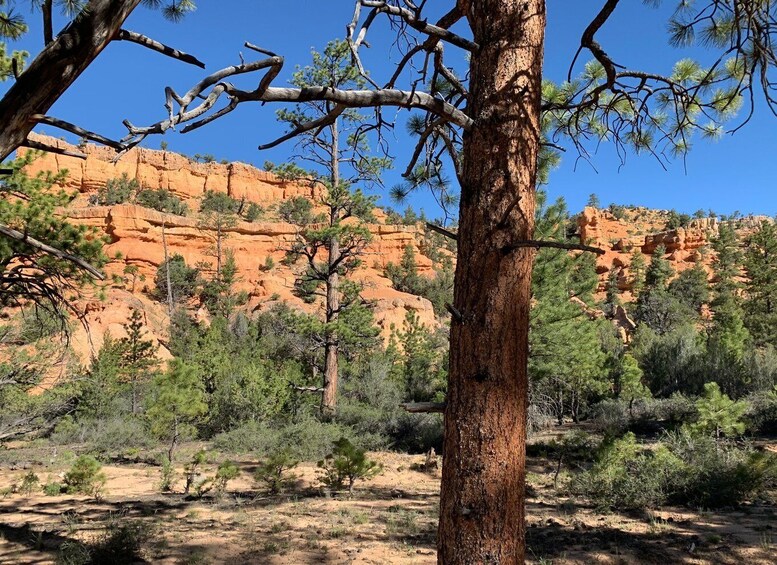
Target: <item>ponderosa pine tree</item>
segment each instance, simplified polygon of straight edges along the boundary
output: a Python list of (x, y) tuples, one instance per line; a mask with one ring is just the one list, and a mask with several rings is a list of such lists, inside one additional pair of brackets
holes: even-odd
[(746, 299), (744, 306), (746, 314), (746, 325), (753, 339), (755, 345), (761, 347), (768, 345), (777, 346), (777, 226), (772, 222), (763, 221), (757, 231), (748, 237), (745, 245), (744, 266), (746, 277), (745, 289)]
[[(569, 135), (578, 148), (588, 140), (595, 144), (605, 140), (659, 157), (686, 152), (694, 133), (711, 138), (722, 133), (721, 123), (762, 90), (768, 105), (775, 107), (773, 32), (775, 4), (758, 0), (708, 0), (672, 3), (682, 8), (670, 16), (670, 41), (683, 47), (699, 42), (717, 52), (708, 68), (689, 60), (680, 61), (669, 75), (658, 75), (652, 70), (630, 69), (618, 63), (596, 39), (622, 3), (618, 0), (605, 0), (583, 31), (570, 76), (574, 74), (585, 52), (596, 60), (583, 68), (579, 77), (559, 86), (542, 82), (546, 18), (546, 0), (458, 0), (445, 6), (401, 0), (356, 0), (353, 18), (347, 29), (354, 60), (361, 67), (360, 53), (371, 27), (384, 18), (395, 27), (402, 56), (392, 77), (382, 86), (369, 74), (370, 87), (355, 89), (272, 87), (284, 59), (259, 48), (265, 58), (229, 67), (202, 81), (183, 97), (171, 97), (172, 109), (161, 122), (145, 127), (130, 126), (125, 148), (179, 124), (190, 122), (185, 132), (222, 117), (244, 103), (332, 101), (334, 115), (354, 107), (409, 107), (425, 113), (430, 134), (419, 138), (409, 170), (421, 159), (430, 162), (429, 172), (448, 153), (461, 189), (451, 349), (439, 534), (439, 561), (447, 564), (488, 562), (521, 563), (524, 557), (523, 510), (529, 309), (534, 249), (543, 245), (534, 240), (534, 192), (544, 122), (550, 122), (559, 142)], [(26, 87), (21, 89), (34, 105), (46, 75), (60, 80), (59, 92), (73, 81), (55, 66), (46, 73), (24, 73)], [(31, 114), (4, 103), (0, 103), (0, 116), (13, 116), (15, 121), (2, 131), (18, 145)], [(254, 71), (265, 73), (254, 91), (242, 91), (227, 81), (230, 76)], [(455, 75), (444, 60), (443, 44), (464, 50), (467, 56), (459, 58), (467, 68)], [(88, 57), (71, 54), (79, 73), (93, 56), (91, 35), (81, 42)], [(405, 91), (395, 88), (413, 69), (423, 69)], [(311, 131), (333, 119), (331, 115), (313, 124), (302, 124), (295, 133)], [(119, 22), (133, 8), (115, 0)], [(221, 96), (229, 99), (227, 105), (205, 116)], [(388, 125), (379, 112), (374, 128)], [(441, 8), (439, 19), (428, 11)]]
[[(364, 222), (374, 221), (373, 211), (375, 199), (352, 187), (359, 183), (374, 184), (380, 182), (380, 171), (388, 166), (388, 160), (370, 156), (366, 136), (360, 129), (365, 120), (364, 116), (353, 109), (341, 108), (329, 101), (314, 101), (278, 112), (278, 120), (290, 125), (291, 131), (333, 115), (329, 122), (300, 135), (298, 158), (313, 165), (315, 170), (304, 174), (323, 184), (323, 193), (317, 205), (324, 208), (322, 225), (308, 226), (309, 214), (302, 214), (298, 221), (302, 226), (298, 240), (287, 254), (294, 261), (304, 258), (305, 270), (296, 282), (299, 295), (312, 301), (319, 295), (324, 300), (324, 361), (321, 411), (330, 417), (336, 410), (339, 370), (340, 333), (344, 330), (339, 318), (345, 309), (362, 307), (359, 286), (346, 280), (361, 264), (360, 256), (372, 237)], [(295, 72), (291, 82), (299, 88), (318, 87), (338, 89), (361, 88), (366, 82), (353, 62), (347, 41), (333, 41), (328, 44), (322, 53), (312, 51), (313, 63)], [(288, 213), (288, 220), (295, 221), (295, 215)]]
[(745, 354), (750, 338), (749, 332), (745, 326), (743, 309), (741, 303), (740, 290), (741, 286), (737, 279), (740, 274), (742, 266), (742, 256), (737, 235), (730, 223), (722, 223), (719, 229), (719, 234), (711, 243), (716, 256), (713, 262), (714, 277), (712, 287), (712, 299), (710, 305), (713, 312), (713, 318), (708, 333), (708, 353), (718, 359), (715, 363), (716, 375), (720, 375), (737, 369)]
[(604, 308), (606, 315), (611, 316), (615, 315), (615, 310), (620, 303), (618, 282), (621, 269), (614, 266), (613, 265), (608, 274), (605, 300), (604, 303)]
[(207, 413), (208, 406), (205, 401), (203, 387), (197, 369), (175, 359), (168, 370), (157, 374), (152, 383), (146, 415), (156, 436), (169, 442), (167, 454), (169, 464), (173, 463), (176, 449), (181, 439), (193, 435), (196, 430), (195, 426)]
[[(595, 291), (598, 277), (576, 277), (578, 271), (586, 269), (589, 256), (581, 255), (573, 256), (563, 249), (543, 249), (538, 253), (535, 263), (532, 286), (533, 304), (530, 315), (529, 351), (529, 371), (534, 399), (553, 407), (559, 425), (567, 413), (577, 421), (580, 407), (589, 394), (603, 394), (609, 387), (604, 366), (605, 358), (600, 346), (598, 324), (590, 319), (580, 304), (572, 301), (573, 297), (587, 298)], [(551, 206), (544, 206), (545, 194), (538, 192), (537, 230), (546, 240), (564, 242), (566, 238), (567, 208), (562, 198)]]
[(121, 367), (121, 375), (124, 381), (129, 383), (131, 394), (131, 410), (133, 415), (139, 414), (141, 402), (141, 386), (151, 378), (159, 363), (156, 357), (157, 348), (151, 341), (144, 339), (143, 316), (139, 310), (133, 308), (129, 321), (123, 325), (127, 335), (119, 341), (122, 362)]
[(635, 249), (632, 254), (629, 269), (632, 297), (637, 300), (644, 289), (645, 281), (646, 262), (640, 249)]
[(673, 280), (668, 284), (668, 292), (672, 296), (681, 304), (693, 312), (699, 313), (703, 305), (708, 303), (710, 295), (707, 273), (702, 264), (701, 261), (697, 261), (693, 268), (684, 270)]

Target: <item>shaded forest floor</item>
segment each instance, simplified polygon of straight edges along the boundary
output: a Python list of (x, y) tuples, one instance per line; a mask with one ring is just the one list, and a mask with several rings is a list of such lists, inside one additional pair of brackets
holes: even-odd
[[(264, 494), (251, 479), (257, 463), (247, 458), (237, 459), (242, 472), (222, 497), (188, 500), (181, 494), (159, 493), (160, 467), (139, 463), (111, 464), (103, 466), (108, 478), (103, 501), (68, 495), (55, 496), (10, 494), (0, 499), (0, 563), (54, 563), (64, 543), (96, 540), (112, 524), (145, 523), (143, 551), (145, 562), (166, 564), (247, 563), (278, 565), (307, 564), (428, 564), (437, 563), (434, 550), (438, 507), (439, 470), (424, 472), (413, 470), (425, 457), (377, 452), (371, 455), (383, 464), (383, 474), (357, 486), (353, 497), (327, 495), (318, 486), (316, 464), (302, 464), (296, 469), (297, 485), (290, 494), (271, 496)], [(527, 532), (530, 562), (550, 564), (630, 563), (741, 564), (773, 563), (777, 548), (777, 507), (773, 504), (747, 505), (733, 510), (711, 511), (668, 508), (637, 514), (599, 513), (584, 501), (559, 495), (553, 485), (555, 460), (530, 456), (528, 470)], [(61, 451), (51, 447), (21, 447), (0, 452), (0, 488), (6, 487), (32, 469), (44, 483), (56, 479), (66, 468)], [(175, 489), (180, 493), (183, 486), (180, 480)]]

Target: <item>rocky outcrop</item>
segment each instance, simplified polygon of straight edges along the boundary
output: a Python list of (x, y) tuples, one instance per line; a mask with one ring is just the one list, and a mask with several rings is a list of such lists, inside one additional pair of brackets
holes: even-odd
[[(669, 230), (664, 229), (670, 212), (640, 208), (630, 208), (620, 209), (618, 218), (609, 210), (587, 207), (577, 216), (578, 228), (581, 240), (604, 250), (604, 254), (597, 257), (596, 270), (599, 275), (598, 298), (603, 298), (611, 270), (618, 269), (617, 284), (624, 300), (630, 300), (633, 277), (631, 263), (636, 252), (644, 255), (645, 263), (649, 264), (653, 253), (662, 244), (666, 250), (666, 258), (677, 273), (692, 267), (699, 261), (710, 274), (714, 254), (709, 246), (719, 232), (721, 222), (716, 218), (703, 218), (691, 220), (687, 226)], [(730, 221), (742, 240), (764, 221), (774, 221), (767, 216), (749, 216)]]
[[(116, 337), (123, 337), (123, 326), (133, 307), (142, 310), (150, 336), (160, 344), (160, 358), (170, 357), (166, 349), (168, 321), (166, 309), (154, 296), (156, 270), (164, 260), (163, 229), (169, 255), (180, 254), (190, 266), (200, 265), (207, 276), (215, 263), (214, 253), (216, 233), (206, 227), (195, 217), (174, 216), (132, 204), (108, 206), (88, 206), (89, 196), (104, 186), (107, 181), (125, 174), (138, 180), (143, 188), (169, 190), (187, 203), (190, 210), (197, 210), (204, 191), (213, 190), (271, 209), (285, 199), (301, 196), (314, 200), (320, 195), (321, 187), (310, 183), (291, 183), (245, 164), (195, 163), (183, 156), (165, 151), (134, 149), (113, 163), (114, 152), (87, 144), (79, 149), (88, 155), (85, 160), (47, 153), (28, 166), (28, 173), (67, 169), (67, 175), (60, 188), (78, 193), (70, 205), (59, 212), (76, 224), (95, 228), (96, 234), (106, 239), (104, 251), (109, 260), (105, 268), (107, 282), (101, 293), (85, 290), (81, 302), (88, 327), (76, 330), (72, 343), (83, 363), (101, 346), (107, 332)], [(250, 311), (260, 310), (277, 301), (285, 301), (312, 313), (318, 306), (306, 304), (292, 294), (299, 268), (282, 265), (285, 252), (296, 239), (298, 227), (275, 219), (270, 212), (266, 221), (240, 222), (223, 230), (223, 249), (234, 254), (238, 270), (236, 290), (247, 292), (249, 299), (246, 308)], [(354, 276), (364, 284), (363, 296), (374, 304), (375, 319), (387, 339), (393, 328), (402, 329), (407, 311), (414, 310), (423, 324), (437, 326), (431, 303), (424, 298), (396, 291), (383, 273), (388, 262), (399, 263), (407, 246), (413, 246), (420, 274), (430, 276), (434, 273), (432, 260), (424, 254), (424, 232), (421, 226), (387, 225), (383, 211), (376, 210), (377, 223), (368, 226), (373, 239), (364, 252), (362, 266)], [(45, 137), (46, 144), (75, 149), (59, 140)]]

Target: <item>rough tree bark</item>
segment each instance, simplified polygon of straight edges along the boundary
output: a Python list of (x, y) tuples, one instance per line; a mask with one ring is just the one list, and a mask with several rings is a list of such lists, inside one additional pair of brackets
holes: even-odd
[(524, 515), (525, 446), (527, 395), (527, 358), (531, 275), (535, 250), (514, 245), (533, 237), (535, 200), (534, 195), (540, 136), (540, 104), (545, 14), (545, 0), (460, 0), (459, 4), (468, 19), (479, 50), (471, 54), (471, 95), (469, 111), (475, 125), (465, 134), (454, 306), (464, 319), (452, 322), (450, 371), (445, 420), (444, 457), (438, 542), (438, 562), (446, 564), (496, 563), (503, 565), (523, 563), (525, 554)]
[[(328, 250), (328, 267), (326, 285), (326, 306), (325, 319), (326, 323), (324, 380), (321, 411), (323, 415), (332, 416), (336, 410), (339, 370), (338, 356), (339, 352), (339, 341), (337, 333), (332, 326), (338, 319), (340, 310), (339, 277), (336, 267), (340, 259), (340, 249), (338, 235), (334, 235), (329, 241)], [(340, 181), (339, 138), (339, 127), (336, 119), (330, 127), (332, 142), (331, 176), (330, 181), (333, 190), (337, 190)], [(334, 227), (339, 221), (339, 210), (333, 206), (330, 211), (330, 227)]]
[(0, 100), (0, 121), (3, 125), (0, 135), (0, 162), (23, 143), (37, 122), (33, 116), (45, 114), (58, 99), (113, 39), (130, 13), (137, 7), (141, 0), (90, 0), (85, 10), (52, 41), (40, 53)]
[[(340, 302), (339, 289), (339, 273), (330, 271), (326, 284), (326, 319), (327, 327), (325, 339), (325, 353), (324, 382), (322, 402), (322, 414), (331, 416), (336, 410), (339, 368), (338, 363), (339, 344), (338, 333), (329, 325), (336, 323), (339, 315)], [(330, 265), (339, 258), (339, 240), (335, 237), (330, 241), (329, 258)]]

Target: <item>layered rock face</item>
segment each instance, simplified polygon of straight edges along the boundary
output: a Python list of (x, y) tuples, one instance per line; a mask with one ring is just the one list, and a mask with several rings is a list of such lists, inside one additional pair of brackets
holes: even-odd
[[(108, 332), (114, 337), (123, 337), (123, 325), (133, 307), (142, 310), (152, 338), (162, 344), (160, 356), (169, 357), (164, 347), (169, 323), (165, 306), (154, 297), (154, 281), (158, 267), (164, 260), (163, 229), (169, 256), (180, 254), (190, 266), (201, 264), (206, 277), (215, 265), (216, 232), (202, 225), (195, 216), (185, 217), (166, 214), (132, 204), (108, 206), (88, 206), (89, 197), (105, 185), (108, 180), (126, 175), (139, 181), (141, 188), (169, 190), (187, 203), (189, 210), (198, 210), (201, 197), (207, 191), (225, 193), (236, 199), (260, 204), (267, 210), (290, 198), (301, 196), (315, 201), (321, 194), (321, 186), (286, 182), (269, 173), (244, 164), (195, 163), (176, 153), (135, 148), (116, 162), (112, 151), (90, 145), (78, 148), (52, 138), (40, 138), (48, 144), (84, 152), (88, 158), (83, 159), (47, 153), (28, 166), (28, 172), (68, 170), (62, 189), (79, 193), (69, 206), (60, 212), (76, 224), (94, 227), (107, 241), (104, 251), (109, 260), (105, 268), (108, 281), (99, 300), (96, 290), (86, 291), (80, 302), (85, 309), (88, 331), (78, 328), (73, 339), (74, 348), (84, 363), (98, 350)], [(233, 252), (238, 267), (236, 290), (248, 292), (249, 300), (245, 308), (253, 312), (277, 301), (285, 301), (313, 313), (318, 306), (305, 304), (292, 294), (295, 280), (302, 266), (288, 267), (281, 264), (286, 251), (296, 239), (298, 227), (270, 218), (268, 222), (240, 222), (223, 230), (222, 250)], [(422, 323), (432, 327), (437, 325), (431, 303), (426, 299), (396, 291), (383, 273), (388, 262), (399, 263), (406, 246), (414, 247), (420, 275), (433, 275), (433, 261), (424, 254), (423, 227), (376, 223), (368, 226), (373, 238), (362, 257), (363, 264), (354, 277), (364, 284), (363, 297), (374, 303), (376, 321), (387, 339), (393, 327), (402, 329), (408, 309), (415, 311)], [(377, 222), (385, 221), (385, 213), (376, 209)]]
[[(714, 254), (710, 247), (711, 242), (719, 234), (720, 222), (717, 218), (703, 218), (691, 220), (687, 226), (669, 230), (663, 229), (669, 216), (667, 212), (642, 208), (625, 209), (622, 217), (616, 218), (609, 210), (586, 207), (577, 218), (580, 240), (601, 248), (606, 252), (597, 258), (596, 269), (599, 276), (599, 298), (603, 298), (609, 274), (612, 269), (618, 269), (618, 286), (625, 300), (630, 300), (633, 280), (633, 274), (630, 267), (635, 253), (643, 254), (646, 266), (650, 264), (652, 254), (662, 244), (666, 250), (666, 257), (676, 273), (694, 267), (699, 261), (711, 277)], [(741, 240), (759, 227), (763, 221), (773, 221), (767, 216), (749, 216), (735, 221), (734, 226)]]
[[(79, 328), (72, 342), (84, 362), (100, 347), (106, 333), (122, 338), (123, 326), (133, 307), (143, 311), (151, 336), (161, 344), (161, 357), (169, 356), (164, 349), (169, 323), (165, 307), (153, 295), (155, 272), (164, 259), (162, 232), (164, 228), (169, 255), (181, 254), (190, 266), (201, 264), (207, 277), (214, 264), (215, 232), (203, 226), (194, 213), (187, 217), (164, 214), (132, 204), (109, 206), (89, 206), (89, 197), (121, 174), (137, 180), (142, 188), (168, 190), (183, 200), (191, 211), (196, 211), (206, 190), (224, 193), (236, 199), (256, 203), (269, 211), (267, 222), (240, 222), (224, 230), (223, 249), (233, 251), (238, 270), (237, 290), (247, 291), (250, 302), (244, 307), (253, 312), (281, 300), (313, 313), (317, 307), (305, 304), (291, 293), (300, 268), (281, 265), (285, 252), (296, 239), (297, 227), (277, 220), (272, 211), (284, 200), (302, 196), (315, 202), (322, 194), (319, 184), (288, 182), (244, 163), (198, 163), (173, 152), (136, 148), (114, 161), (115, 153), (105, 148), (88, 145), (78, 148), (56, 139), (39, 137), (44, 143), (87, 154), (86, 160), (48, 153), (30, 164), (28, 172), (68, 170), (62, 189), (78, 193), (69, 207), (61, 211), (75, 223), (95, 227), (108, 241), (104, 252), (111, 260), (105, 268), (109, 282), (99, 300), (96, 293), (87, 291), (82, 299), (89, 331)], [(603, 298), (610, 270), (618, 268), (618, 285), (624, 300), (630, 300), (633, 278), (630, 267), (635, 252), (643, 254), (647, 265), (654, 250), (662, 244), (676, 273), (702, 263), (710, 274), (713, 255), (707, 248), (720, 229), (716, 218), (695, 219), (682, 229), (664, 230), (668, 213), (644, 208), (627, 208), (616, 218), (611, 211), (587, 207), (577, 218), (580, 240), (606, 250), (596, 263), (599, 279), (598, 298)], [(388, 225), (382, 210), (374, 210), (378, 222), (368, 226), (373, 238), (354, 277), (364, 283), (363, 296), (375, 304), (375, 316), (385, 338), (390, 335), (392, 326), (401, 329), (408, 309), (416, 312), (423, 323), (433, 327), (437, 323), (430, 303), (423, 298), (396, 291), (382, 274), (388, 262), (399, 263), (406, 246), (413, 246), (420, 274), (430, 277), (434, 272), (433, 260), (426, 255), (423, 226)], [(766, 217), (747, 217), (736, 222), (741, 236), (755, 230)], [(130, 266), (138, 268), (134, 275), (124, 271)], [(619, 325), (628, 333), (628, 323)]]

